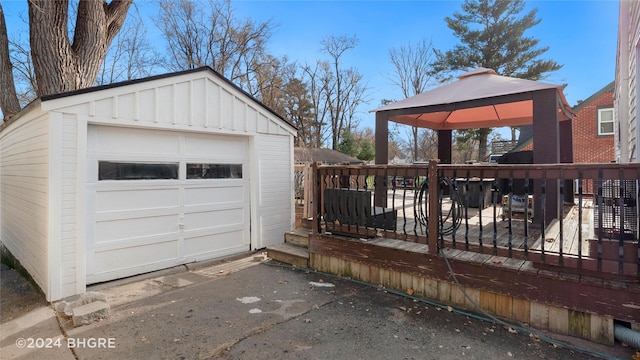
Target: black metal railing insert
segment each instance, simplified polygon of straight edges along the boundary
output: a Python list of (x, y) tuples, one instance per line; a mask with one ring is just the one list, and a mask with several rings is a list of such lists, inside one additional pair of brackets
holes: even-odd
[[(466, 165), (420, 164), (416, 165), (320, 166), (317, 170), (317, 220), (321, 231), (363, 238), (379, 237), (426, 244), (434, 254), (442, 247), (533, 261), (550, 265), (636, 276), (640, 275), (640, 248), (638, 238), (638, 179), (640, 175), (640, 164)], [(435, 234), (429, 234), (430, 219), (436, 219)], [(438, 190), (431, 193), (430, 186)]]

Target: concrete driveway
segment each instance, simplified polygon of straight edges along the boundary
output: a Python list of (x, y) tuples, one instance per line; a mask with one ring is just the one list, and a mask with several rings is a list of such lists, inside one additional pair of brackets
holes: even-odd
[[(260, 263), (248, 258), (210, 267), (153, 274), (151, 278), (128, 283), (118, 282), (106, 284), (90, 289), (106, 295), (111, 311), (109, 318), (91, 324), (74, 328), (68, 319), (58, 318), (62, 345), (54, 348), (17, 349), (17, 340), (43, 336), (54, 337), (51, 333), (38, 333), (34, 326), (2, 335), (0, 358), (41, 359), (209, 359), (213, 358), (242, 359), (590, 359), (599, 357), (555, 346), (520, 332), (511, 331), (505, 327), (448, 311), (442, 308), (396, 295), (344, 279)], [(611, 358), (631, 359), (635, 351), (619, 346), (609, 347), (569, 338), (574, 343)]]

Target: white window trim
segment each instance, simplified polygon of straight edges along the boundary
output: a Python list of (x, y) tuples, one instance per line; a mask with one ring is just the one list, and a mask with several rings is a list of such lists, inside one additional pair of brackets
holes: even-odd
[[(613, 113), (615, 108), (611, 107), (607, 107), (605, 108), (601, 108), (597, 109), (597, 135), (599, 136), (614, 135), (615, 131), (614, 115)], [(605, 133), (601, 132), (601, 125), (603, 121), (601, 119), (601, 113), (605, 111), (610, 111), (612, 112), (612, 116), (611, 120), (605, 122), (609, 122), (613, 124), (614, 124), (614, 125), (611, 132), (607, 132)]]

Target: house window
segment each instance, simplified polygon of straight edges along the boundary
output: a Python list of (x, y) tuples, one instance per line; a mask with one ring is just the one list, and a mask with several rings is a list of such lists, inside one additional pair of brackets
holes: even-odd
[(237, 179), (242, 178), (242, 164), (217, 164), (195, 163), (187, 163), (186, 167), (187, 179)]
[(122, 162), (99, 161), (98, 180), (148, 180), (171, 179), (178, 179), (178, 173), (179, 163), (144, 163)]
[(614, 135), (614, 125), (613, 108), (602, 108), (598, 110), (598, 135)]

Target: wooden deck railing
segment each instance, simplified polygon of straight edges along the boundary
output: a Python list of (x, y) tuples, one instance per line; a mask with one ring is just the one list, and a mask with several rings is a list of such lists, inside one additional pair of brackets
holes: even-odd
[(311, 164), (296, 164), (294, 167), (294, 197), (297, 205), (302, 206), (302, 218), (313, 218), (313, 213), (312, 209), (314, 196), (313, 195), (314, 188), (313, 185), (315, 167), (313, 169)]
[[(618, 276), (640, 277), (640, 247), (638, 239), (638, 217), (640, 164), (469, 165), (440, 165), (433, 161), (422, 165), (314, 166), (313, 197), (311, 212), (314, 232), (326, 232), (362, 238), (379, 237), (426, 244), (430, 253), (437, 254), (440, 249), (449, 248), (530, 261), (535, 263), (566, 268), (573, 271), (609, 273)], [(593, 195), (584, 192), (588, 187), (593, 189)], [(553, 196), (549, 196), (552, 187), (558, 192)], [(550, 216), (549, 209), (558, 210)]]

